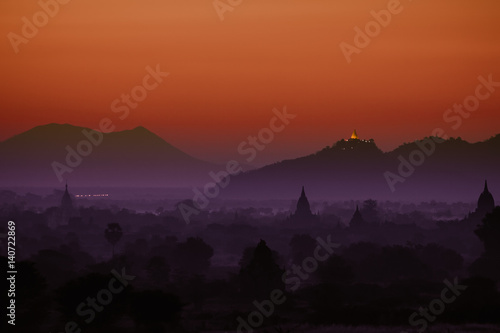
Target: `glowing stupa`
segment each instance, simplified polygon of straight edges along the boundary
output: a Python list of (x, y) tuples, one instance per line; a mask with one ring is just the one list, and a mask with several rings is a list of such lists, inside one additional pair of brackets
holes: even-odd
[(354, 128), (353, 134), (352, 132), (351, 139), (359, 140), (357, 139), (359, 139), (355, 129)]

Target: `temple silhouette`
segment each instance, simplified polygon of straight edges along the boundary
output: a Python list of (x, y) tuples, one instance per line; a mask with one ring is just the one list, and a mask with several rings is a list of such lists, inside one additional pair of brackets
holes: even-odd
[(68, 191), (68, 187), (67, 182), (65, 186), (65, 191), (61, 200), (61, 204), (60, 208), (61, 212), (61, 218), (66, 222), (65, 225), (69, 221), (69, 217), (70, 218), (74, 208), (73, 207), (73, 202), (70, 195)]
[(61, 203), (59, 207), (53, 207), (50, 213), (49, 218), (49, 227), (54, 228), (62, 226), (68, 226), (72, 220), (74, 220), (77, 214), (76, 210), (73, 204), (73, 200), (70, 195), (68, 190), (68, 186), (66, 182), (65, 190), (61, 199)]
[(477, 207), (475, 213), (485, 216), (488, 213), (492, 212), (495, 206), (494, 198), (488, 189), (487, 180), (485, 180), (484, 189), (480, 196), (478, 200)]
[(304, 185), (302, 187), (302, 191), (296, 206), (296, 210), (294, 214), (290, 216), (290, 220), (294, 222), (310, 222), (319, 221), (319, 215), (313, 214), (310, 207), (310, 204), (305, 193)]
[(366, 222), (363, 218), (361, 213), (360, 213), (358, 205), (356, 205), (356, 209), (350, 221), (349, 226), (353, 228), (366, 226)]
[(473, 223), (477, 223), (481, 222), (484, 217), (489, 213), (490, 213), (494, 210), (495, 204), (493, 196), (489, 191), (487, 183), (487, 180), (485, 180), (483, 192), (480, 195), (478, 199), (476, 208), (474, 212), (469, 213), (466, 219)]
[(349, 139), (342, 139), (334, 144), (332, 147), (335, 147), (335, 150), (352, 151), (379, 151), (373, 139), (366, 140), (359, 137), (356, 130), (354, 129)]

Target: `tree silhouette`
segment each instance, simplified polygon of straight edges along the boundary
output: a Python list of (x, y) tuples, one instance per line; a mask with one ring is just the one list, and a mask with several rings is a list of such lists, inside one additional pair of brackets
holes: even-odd
[(115, 246), (121, 238), (123, 234), (121, 227), (118, 223), (109, 223), (105, 231), (105, 237), (108, 242), (112, 245), (112, 256), (114, 259), (114, 250)]
[(35, 262), (35, 266), (46, 279), (49, 287), (55, 287), (65, 283), (76, 275), (76, 270), (74, 269), (75, 259), (69, 254), (53, 249), (43, 249), (31, 257), (31, 261)]
[[(51, 309), (47, 306), (48, 286), (45, 278), (37, 268), (35, 263), (31, 261), (20, 261), (16, 263), (16, 269), (23, 273), (17, 275), (15, 282), (15, 291), (16, 317), (15, 326), (19, 331), (30, 332), (34, 332), (38, 330), (41, 325), (45, 325)], [(0, 263), (2, 267), (7, 267), (8, 262), (6, 257), (0, 257)], [(10, 282), (4, 278), (4, 282), (2, 284), (3, 290), (9, 290)], [(3, 333), (8, 331), (6, 322), (4, 322), (2, 328)], [(7, 292), (4, 294), (7, 296)], [(6, 296), (4, 299), (7, 300)]]
[[(132, 288), (129, 286), (119, 293), (112, 296), (109, 304), (104, 305), (97, 300), (96, 304), (107, 308), (102, 311), (94, 311), (94, 317), (87, 313), (85, 316), (77, 315), (75, 309), (83, 302), (87, 304), (88, 297), (96, 297), (101, 290), (108, 287), (110, 281), (114, 276), (109, 273), (103, 274), (94, 272), (79, 277), (68, 282), (55, 290), (55, 301), (57, 301), (57, 310), (61, 313), (63, 321), (80, 321), (86, 324), (91, 324), (95, 327), (105, 327), (109, 324), (113, 325), (125, 313), (128, 308), (129, 294)], [(89, 306), (81, 309), (87, 310), (93, 307)]]
[(361, 210), (361, 213), (363, 217), (367, 222), (374, 223), (378, 222), (379, 218), (379, 213), (377, 207), (377, 201), (372, 199), (368, 199), (363, 202), (363, 206)]
[(483, 242), (486, 254), (489, 255), (500, 257), (500, 241), (499, 243), (500, 235), (500, 208), (498, 205), (492, 212), (486, 215), (482, 222), (475, 231), (475, 232), (479, 239)]
[(184, 242), (176, 245), (173, 251), (174, 255), (173, 262), (177, 271), (190, 274), (199, 274), (208, 270), (210, 266), (212, 257), (214, 253), (213, 248), (209, 245), (202, 240), (204, 239), (191, 237)]
[(178, 296), (158, 290), (146, 290), (135, 293), (132, 298), (131, 307), (131, 316), (135, 321), (138, 329), (143, 332), (162, 332), (171, 331), (175, 329), (180, 319), (180, 315), (182, 311), (182, 304)]
[(149, 278), (151, 282), (157, 285), (164, 284), (169, 281), (170, 268), (166, 261), (164, 257), (160, 256), (152, 256), (149, 260), (145, 268), (147, 272)]
[(485, 251), (470, 267), (470, 271), (475, 275), (491, 278), (500, 281), (500, 265), (498, 264), (500, 260), (500, 245), (498, 240), (500, 239), (500, 208), (498, 205), (492, 212), (486, 215), (482, 222), (475, 231), (476, 234), (483, 244)]
[(354, 274), (352, 268), (345, 259), (339, 256), (334, 254), (329, 257), (326, 262), (320, 264), (318, 268), (318, 273), (319, 277), (323, 283), (328, 283), (347, 284), (351, 282), (354, 278)]
[(274, 289), (279, 289), (284, 290), (285, 285), (282, 281), (282, 276), (284, 272), (276, 262), (273, 252), (266, 244), (265, 240), (261, 240), (253, 252), (253, 256), (248, 265), (241, 268), (239, 276), (241, 283), (241, 290), (243, 295), (250, 295), (254, 297), (262, 298), (268, 296), (270, 291)]
[(307, 234), (295, 234), (292, 238), (289, 244), (291, 248), (291, 258), (293, 262), (297, 264), (301, 264), (304, 259), (312, 254), (317, 246), (316, 240)]

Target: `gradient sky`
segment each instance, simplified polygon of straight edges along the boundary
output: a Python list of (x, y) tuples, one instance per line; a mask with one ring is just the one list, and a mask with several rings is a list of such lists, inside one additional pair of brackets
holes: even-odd
[[(221, 21), (210, 0), (105, 0), (72, 0), (59, 11), (16, 55), (6, 35), (10, 32), (21, 33), (23, 15), (30, 18), (41, 8), (35, 0), (1, 0), (0, 5), (1, 62), (0, 141), (41, 124), (56, 122), (96, 128), (101, 118), (110, 117), (119, 131), (142, 125), (189, 154), (206, 160), (219, 161), (235, 157), (238, 144), (268, 125), (274, 107), (287, 109), (298, 117), (254, 160), (259, 164), (310, 153), (349, 136), (355, 127), (362, 138), (373, 138), (383, 150), (392, 149), (401, 143), (430, 135), (434, 128), (441, 127), (450, 135), (473, 141), (483, 140), (500, 132), (500, 89), (487, 100), (456, 130), (442, 120), (445, 110), (475, 92), (478, 76), (491, 74), (500, 82), (500, 1), (494, 0), (401, 0), (403, 9), (379, 35), (348, 64), (339, 47), (340, 42), (353, 43), (355, 25), (362, 27), (371, 20), (370, 11), (386, 9), (388, 1), (370, 0), (245, 0)], [(140, 83), (146, 72), (144, 67), (157, 65), (171, 75), (123, 121), (109, 109), (111, 102)]]

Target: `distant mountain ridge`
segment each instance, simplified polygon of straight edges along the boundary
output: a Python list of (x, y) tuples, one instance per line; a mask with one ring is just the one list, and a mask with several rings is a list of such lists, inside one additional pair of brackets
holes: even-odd
[[(73, 172), (63, 172), (63, 178), (68, 179), (73, 185), (84, 186), (183, 186), (203, 181), (210, 170), (216, 168), (213, 164), (194, 158), (171, 145), (155, 134), (141, 126), (133, 129), (103, 134), (102, 142), (98, 145), (92, 144), (92, 152), (86, 156), (81, 156), (81, 163), (75, 167), (68, 165), (66, 158), (68, 154), (67, 146), (78, 153), (78, 146), (81, 141), (93, 141), (84, 135), (83, 131), (89, 133), (91, 129), (65, 124), (50, 124), (36, 127), (6, 140), (0, 143), (2, 186), (18, 186), (38, 184), (42, 186), (56, 186), (59, 182), (53, 167), (54, 161), (70, 168)], [(85, 152), (89, 144), (82, 144), (81, 150)], [(98, 142), (96, 134), (93, 142)]]
[[(421, 146), (439, 139), (425, 138), (417, 142), (405, 143), (390, 152), (382, 152), (372, 140), (342, 140), (313, 154), (279, 162), (232, 177), (230, 184), (220, 192), (222, 198), (296, 198), (302, 185), (306, 186), (306, 192), (313, 198), (330, 198), (338, 200), (357, 198), (377, 198), (395, 200), (430, 199), (459, 200), (476, 197), (477, 192), (481, 190), (484, 179), (488, 179), (493, 195), (496, 190), (500, 201), (500, 134), (485, 141), (474, 143), (452, 138), (436, 144), (432, 153), (422, 151)], [(62, 175), (74, 186), (153, 187), (182, 187), (201, 186), (210, 182), (209, 172), (223, 170), (223, 166), (202, 161), (183, 152), (143, 127), (138, 127), (131, 130), (103, 134), (102, 144), (92, 146), (92, 153), (83, 157), (81, 163)], [(48, 186), (55, 187), (61, 185), (54, 171), (54, 161), (66, 166), (67, 146), (75, 150), (82, 140), (90, 141), (82, 132), (90, 129), (64, 124), (50, 124), (39, 126), (0, 142), (0, 187), (25, 186)], [(401, 167), (401, 158), (409, 162), (411, 154), (425, 157), (420, 165), (414, 166), (411, 175), (402, 177), (397, 170)], [(387, 172), (400, 177), (404, 180), (395, 183), (392, 191), (386, 178)]]
[[(257, 197), (263, 193), (268, 197), (296, 197), (301, 186), (305, 184), (309, 196), (339, 200), (355, 198), (375, 198), (393, 200), (466, 200), (477, 197), (486, 178), (492, 184), (489, 188), (497, 189), (500, 198), (500, 134), (482, 142), (472, 143), (459, 139), (426, 138), (410, 143), (405, 143), (392, 151), (384, 152), (379, 149), (373, 140), (341, 140), (332, 146), (312, 154), (300, 158), (282, 161), (238, 176), (228, 190), (227, 195), (233, 197)], [(390, 186), (391, 175), (396, 177), (399, 181)], [(421, 147), (427, 144), (430, 148), (424, 152)], [(423, 157), (422, 162), (416, 157)], [(411, 161), (418, 162), (414, 166)], [(403, 171), (401, 175), (399, 169)]]

